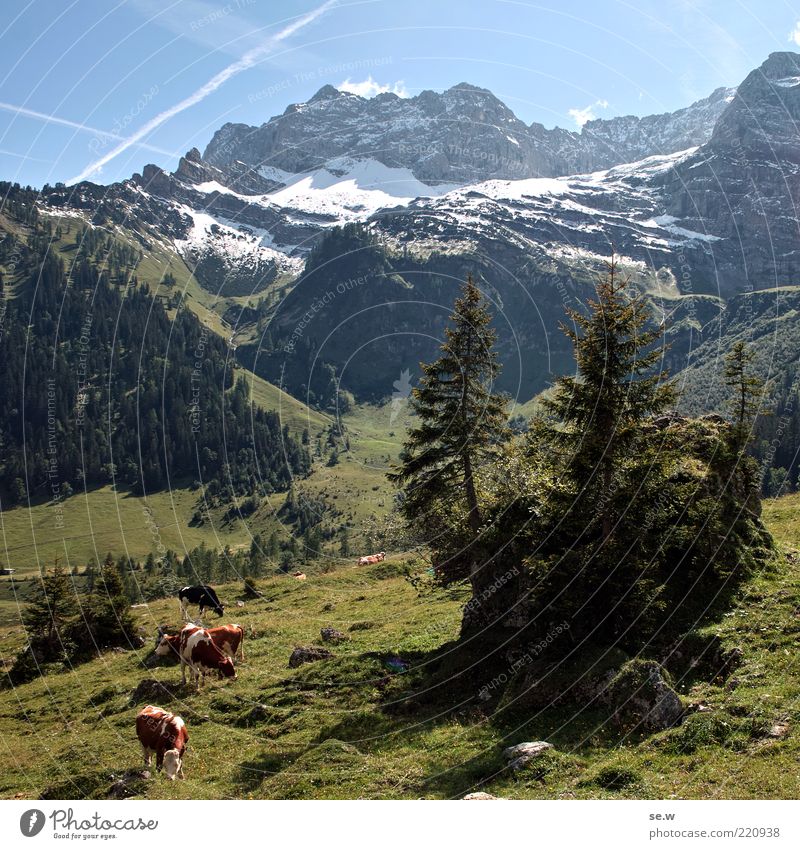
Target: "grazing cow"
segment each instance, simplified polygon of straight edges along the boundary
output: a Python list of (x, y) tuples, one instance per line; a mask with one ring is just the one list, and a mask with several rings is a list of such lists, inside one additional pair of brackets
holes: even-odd
[(221, 618), (224, 613), (224, 607), (220, 602), (213, 588), (205, 585), (200, 585), (196, 586), (186, 586), (179, 590), (178, 595), (181, 608), (181, 613), (185, 622), (189, 620), (187, 609), (187, 604), (197, 605), (199, 608), (199, 615), (202, 616), (206, 608), (210, 608)]
[(361, 557), (358, 561), (359, 566), (376, 564), (385, 560), (385, 552), (379, 552), (381, 553)]
[[(238, 655), (244, 661), (243, 641), (244, 637), (244, 629), (239, 624), (231, 624), (207, 629), (215, 646), (234, 661)], [(167, 656), (173, 651), (176, 657), (180, 657), (180, 634), (172, 635), (166, 634), (159, 626), (155, 655), (160, 656)]]
[(182, 762), (188, 741), (188, 735), (185, 724), (181, 717), (148, 704), (137, 714), (136, 727), (137, 736), (142, 746), (145, 766), (150, 767), (152, 752), (156, 753), (156, 768), (160, 770), (163, 766), (168, 779), (184, 778)]
[(232, 660), (217, 647), (207, 629), (188, 623), (181, 631), (179, 637), (179, 655), (181, 664), (182, 684), (186, 684), (186, 665), (190, 668), (192, 680), (198, 690), (200, 687), (200, 676), (204, 681), (207, 671), (217, 671), (224, 677), (235, 678), (235, 670)]

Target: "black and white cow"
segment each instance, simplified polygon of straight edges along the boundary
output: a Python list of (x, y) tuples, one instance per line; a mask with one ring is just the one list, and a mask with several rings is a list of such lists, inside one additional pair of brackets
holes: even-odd
[(206, 608), (212, 609), (218, 616), (222, 617), (224, 613), (224, 607), (220, 602), (213, 588), (205, 585), (200, 585), (196, 586), (187, 586), (180, 589), (178, 595), (181, 608), (181, 613), (184, 621), (188, 621), (187, 605), (191, 604), (199, 607), (199, 615), (202, 616)]

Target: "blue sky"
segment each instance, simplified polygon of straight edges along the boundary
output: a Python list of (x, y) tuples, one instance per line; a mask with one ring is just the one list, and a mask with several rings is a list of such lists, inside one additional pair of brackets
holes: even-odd
[(38, 186), (87, 175), (102, 184), (127, 177), (150, 161), (172, 170), (183, 152), (195, 145), (202, 150), (216, 128), (226, 121), (260, 124), (329, 83), (369, 94), (385, 88), (412, 96), (427, 88), (441, 90), (463, 81), (489, 88), (525, 121), (575, 129), (585, 118), (660, 112), (680, 108), (722, 86), (735, 85), (774, 50), (800, 49), (800, 4), (775, 0), (617, 0), (528, 2), (520, 0), (266, 0), (3, 0), (0, 28), (0, 178)]

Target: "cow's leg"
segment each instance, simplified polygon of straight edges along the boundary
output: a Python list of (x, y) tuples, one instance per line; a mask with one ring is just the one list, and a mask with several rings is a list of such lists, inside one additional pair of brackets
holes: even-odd
[(182, 681), (182, 685), (186, 685), (186, 662), (183, 656), (180, 657), (181, 669)]
[(142, 748), (143, 749), (144, 765), (146, 767), (150, 767), (151, 763), (151, 752), (147, 747), (143, 745)]
[(181, 598), (180, 602), (181, 614), (183, 621), (188, 621), (188, 611), (185, 602)]

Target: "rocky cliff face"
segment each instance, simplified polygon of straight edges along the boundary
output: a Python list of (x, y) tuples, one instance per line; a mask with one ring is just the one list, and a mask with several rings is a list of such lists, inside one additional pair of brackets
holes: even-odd
[(549, 130), (537, 123), (527, 126), (490, 91), (463, 82), (440, 94), (429, 90), (407, 100), (387, 93), (368, 100), (325, 85), (308, 103), (294, 104), (259, 127), (226, 123), (212, 138), (202, 159), (223, 170), (242, 162), (255, 171), (277, 168), (294, 173), (322, 168), (329, 161), (343, 157), (372, 158), (389, 167), (409, 168), (419, 180), (428, 183), (472, 183), (490, 179), (520, 179), (541, 176), (549, 177), (591, 171), (660, 154), (667, 154), (706, 142), (733, 90), (719, 89), (709, 97), (674, 113), (639, 118), (631, 116), (588, 122), (580, 134), (557, 128)]
[(724, 239), (728, 249), (717, 252), (715, 275), (722, 293), (766, 288), (800, 281), (798, 206), (800, 202), (800, 56), (792, 52), (773, 53), (761, 67), (750, 73), (716, 123), (710, 141), (662, 178), (663, 192), (669, 213), (678, 217), (690, 228), (694, 227)]

